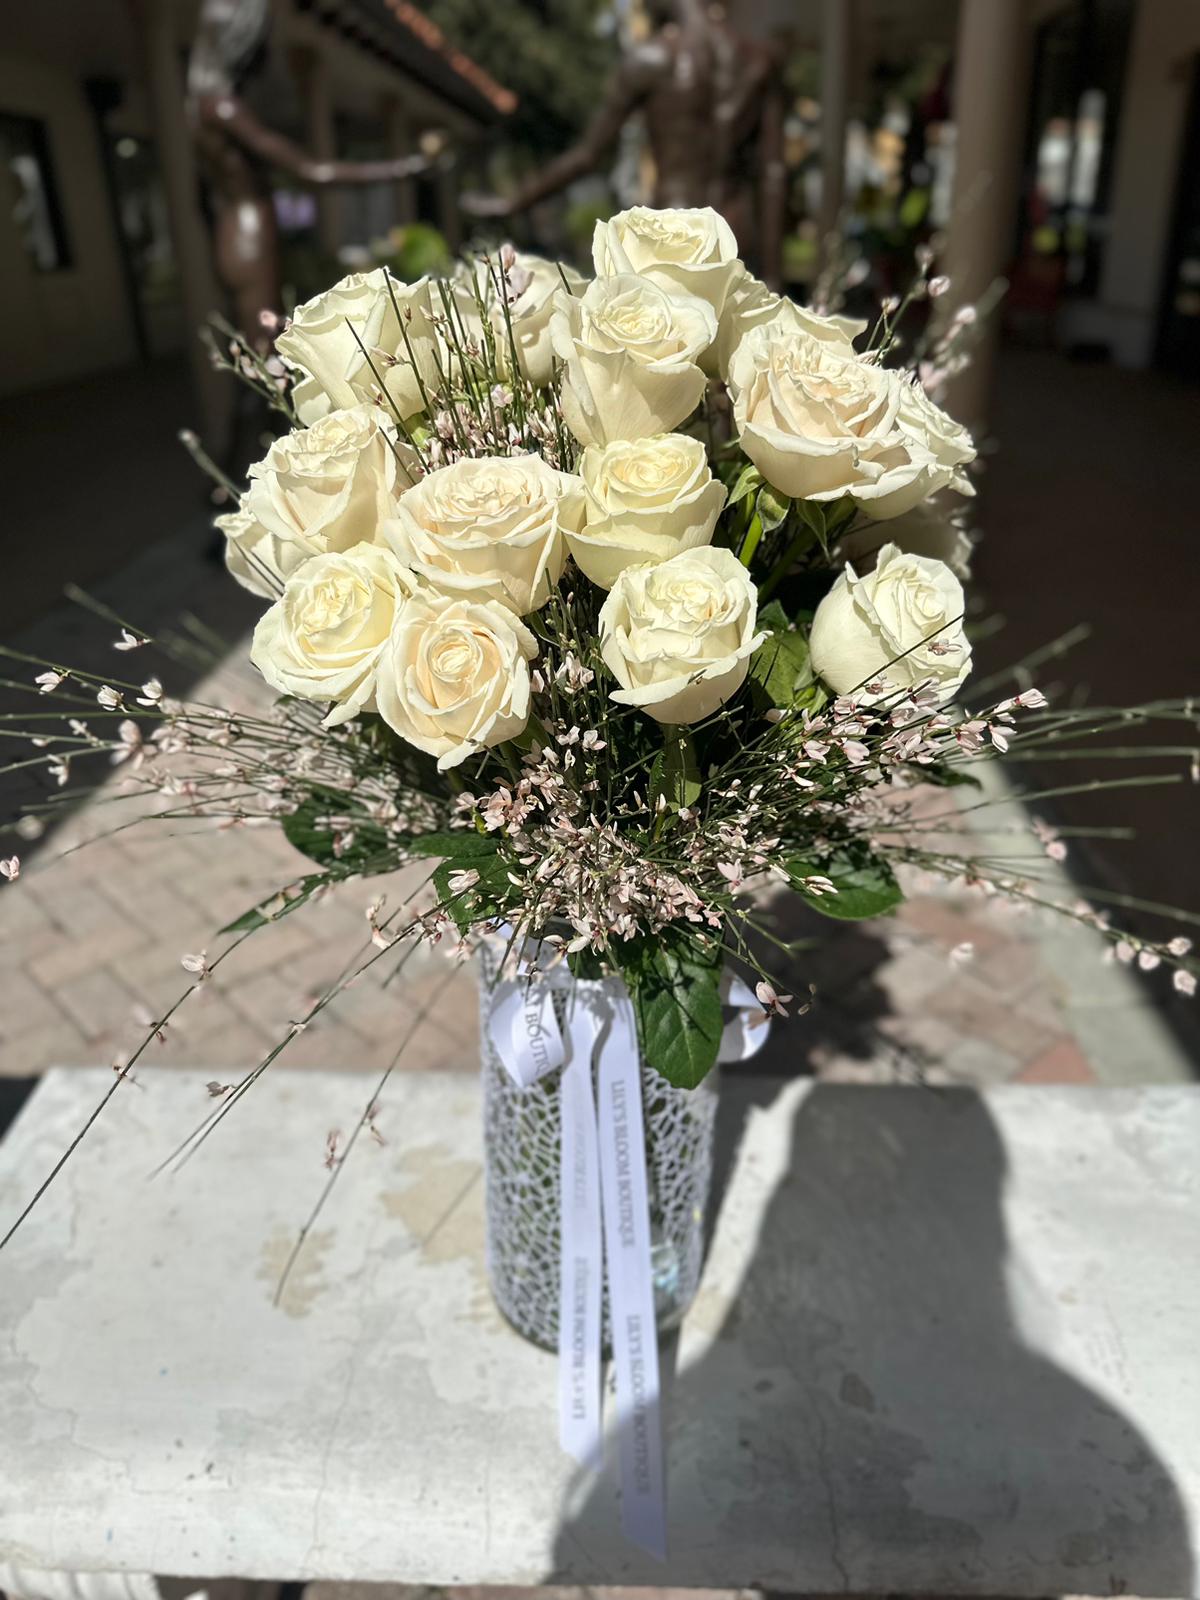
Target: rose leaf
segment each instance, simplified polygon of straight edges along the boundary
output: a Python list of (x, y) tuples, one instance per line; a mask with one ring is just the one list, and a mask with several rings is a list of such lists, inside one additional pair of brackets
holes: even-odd
[(630, 961), (622, 960), (622, 970), (632, 994), (643, 1056), (648, 1064), (677, 1088), (692, 1088), (699, 1084), (715, 1063), (724, 1025), (719, 989), (722, 949), (716, 943), (707, 952), (692, 941), (677, 936), (641, 945)]
[[(844, 846), (820, 858), (790, 858), (784, 864), (791, 885), (806, 903), (826, 916), (842, 920), (860, 920), (888, 914), (902, 902), (903, 894), (889, 865), (883, 859), (867, 850), (853, 850)], [(826, 878), (836, 892), (820, 892), (805, 887), (805, 880), (813, 877)]]

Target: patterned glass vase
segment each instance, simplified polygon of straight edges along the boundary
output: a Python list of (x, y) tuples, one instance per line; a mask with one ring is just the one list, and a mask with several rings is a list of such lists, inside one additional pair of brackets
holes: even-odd
[[(556, 1349), (559, 1317), (560, 1237), (559, 1159), (561, 1126), (558, 1072), (551, 1072), (527, 1088), (516, 1085), (492, 1044), (488, 1026), (490, 992), (497, 975), (498, 952), (485, 943), (479, 952), (486, 1190), (486, 1260), (491, 1289), (500, 1310), (516, 1330), (541, 1347)], [(658, 1327), (663, 1332), (679, 1324), (698, 1287), (703, 1260), (705, 1211), (710, 1187), (717, 1092), (715, 1069), (696, 1090), (675, 1089), (643, 1059), (641, 1070), (653, 1276)], [(553, 998), (560, 1027), (564, 1027), (569, 993), (560, 989)], [(609, 1350), (609, 1298), (606, 1284), (603, 1300), (602, 1341)]]

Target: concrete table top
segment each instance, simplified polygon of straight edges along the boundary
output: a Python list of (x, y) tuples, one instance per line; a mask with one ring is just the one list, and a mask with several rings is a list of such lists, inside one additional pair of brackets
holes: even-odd
[[(668, 1359), (676, 1368), (668, 1403), (671, 1558), (665, 1569), (620, 1540), (612, 1481), (583, 1482), (556, 1446), (555, 1358), (524, 1344), (493, 1310), (482, 1269), (479, 1098), (474, 1080), (430, 1074), (395, 1077), (376, 1121), (385, 1144), (362, 1138), (277, 1310), (271, 1303), (279, 1268), (322, 1182), (328, 1132), (352, 1127), (370, 1091), (358, 1075), (267, 1073), (180, 1175), (147, 1183), (145, 1174), (209, 1110), (204, 1073), (169, 1073), (122, 1092), (0, 1261), (0, 1559), (21, 1568), (184, 1576), (448, 1583), (614, 1582), (874, 1593), (1194, 1595), (1200, 1504), (1200, 1089), (1003, 1088), (987, 1093), (821, 1086), (731, 1075), (723, 1099), (720, 1158), (727, 1181), (702, 1290)], [(0, 1147), (0, 1222), (7, 1221), (112, 1079), (107, 1072), (51, 1072)]]

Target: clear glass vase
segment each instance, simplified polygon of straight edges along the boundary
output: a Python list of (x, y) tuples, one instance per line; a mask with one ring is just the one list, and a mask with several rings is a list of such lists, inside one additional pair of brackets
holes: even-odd
[[(500, 1310), (517, 1331), (538, 1345), (554, 1350), (558, 1344), (560, 1244), (559, 1155), (561, 1128), (558, 1072), (551, 1072), (526, 1089), (516, 1085), (492, 1045), (488, 1025), (490, 991), (496, 981), (499, 952), (486, 942), (479, 952), (486, 1190), (486, 1261), (491, 1290)], [(643, 1059), (641, 1069), (653, 1275), (658, 1326), (662, 1332), (679, 1324), (698, 1287), (703, 1262), (705, 1213), (710, 1187), (717, 1092), (715, 1069), (696, 1090), (676, 1089)], [(553, 1002), (563, 1031), (569, 991), (556, 991)], [(606, 1353), (609, 1347), (609, 1296), (604, 1287), (602, 1339)]]

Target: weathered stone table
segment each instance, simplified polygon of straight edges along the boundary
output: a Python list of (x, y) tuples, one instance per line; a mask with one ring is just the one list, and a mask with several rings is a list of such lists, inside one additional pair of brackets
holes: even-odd
[[(727, 1086), (721, 1129), (729, 1176), (703, 1288), (678, 1343), (668, 1426), (672, 1556), (665, 1570), (620, 1541), (612, 1483), (581, 1483), (556, 1446), (554, 1359), (524, 1344), (493, 1311), (482, 1270), (479, 1114), (474, 1081), (433, 1075), (397, 1076), (376, 1119), (385, 1143), (362, 1139), (278, 1309), (271, 1304), (279, 1268), (322, 1182), (328, 1132), (352, 1126), (370, 1090), (357, 1076), (269, 1073), (179, 1176), (147, 1183), (145, 1174), (208, 1109), (202, 1073), (163, 1074), (121, 1094), (0, 1262), (0, 1562), (23, 1569), (441, 1583), (630, 1582), (881, 1593), (1193, 1595), (1200, 1486), (1200, 1091), (1009, 1088), (986, 1094), (788, 1084), (746, 1077)], [(0, 1147), (0, 1223), (7, 1220), (103, 1090), (108, 1074), (51, 1072)]]

